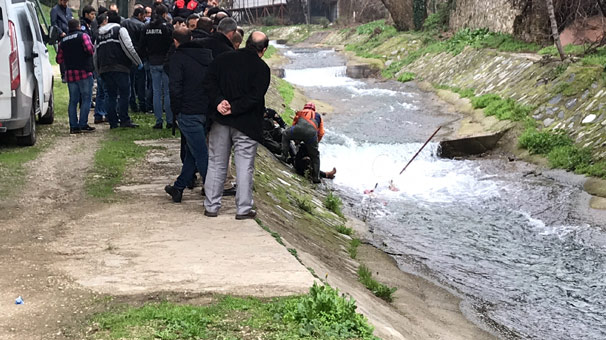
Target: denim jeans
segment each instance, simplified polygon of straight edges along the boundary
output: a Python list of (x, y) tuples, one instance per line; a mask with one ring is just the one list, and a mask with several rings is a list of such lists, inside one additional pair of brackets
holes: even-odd
[[(129, 102), (131, 110), (135, 112), (140, 111), (145, 113), (146, 107), (145, 89), (146, 83), (146, 74), (145, 69), (139, 70), (137, 66), (133, 66), (131, 69), (130, 76), (131, 87), (130, 92), (130, 98)], [(138, 105), (136, 104), (138, 99)]]
[(173, 122), (173, 115), (170, 107), (169, 84), (169, 80), (168, 75), (164, 72), (163, 65), (150, 65), (150, 70), (152, 79), (153, 95), (153, 106), (156, 123), (160, 125), (163, 121), (162, 116), (162, 103), (164, 103), (164, 110), (166, 113), (166, 122), (172, 124)]
[(191, 181), (197, 169), (204, 183), (208, 165), (208, 151), (206, 143), (205, 128), (206, 116), (202, 115), (196, 115), (180, 114), (178, 117), (179, 128), (186, 141), (186, 149), (181, 172), (174, 184), (175, 189), (183, 190)]
[[(92, 89), (94, 78), (89, 76), (88, 78), (74, 82), (68, 82), (69, 97), (68, 114), (70, 128), (84, 128), (88, 123), (88, 117), (90, 110), (92, 98)], [(78, 120), (77, 107), (81, 101), (80, 110), (80, 116)]]
[(146, 75), (145, 93), (146, 113), (150, 111), (153, 111), (153, 94), (152, 81), (149, 62), (148, 64), (147, 60), (144, 64), (145, 75)]
[(94, 74), (97, 82), (97, 90), (95, 106), (94, 115), (94, 119), (100, 119), (107, 114), (106, 109), (105, 103), (107, 96), (106, 90), (101, 78), (98, 74)]
[(129, 73), (121, 72), (117, 72), (107, 72), (102, 74), (101, 77), (105, 86), (107, 93), (106, 107), (107, 111), (107, 117), (109, 121), (110, 127), (117, 127), (119, 122), (122, 125), (130, 123), (130, 118), (128, 114), (128, 106), (130, 91), (130, 84)]

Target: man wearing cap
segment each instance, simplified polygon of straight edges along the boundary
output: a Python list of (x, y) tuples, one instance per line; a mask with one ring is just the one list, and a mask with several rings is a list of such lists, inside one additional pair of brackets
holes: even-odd
[(316, 113), (315, 103), (307, 102), (302, 110), (297, 112), (291, 127), (283, 131), (282, 136), (282, 153), (281, 160), (285, 162), (287, 157), (291, 140), (302, 141), (311, 160), (312, 176), (313, 183), (320, 183), (320, 161), (318, 145), (324, 134), (323, 120), (320, 114)]

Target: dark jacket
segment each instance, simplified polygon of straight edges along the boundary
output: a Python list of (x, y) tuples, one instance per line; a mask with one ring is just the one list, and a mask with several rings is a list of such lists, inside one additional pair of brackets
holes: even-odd
[(210, 37), (210, 33), (209, 33), (202, 29), (197, 28), (191, 31), (192, 37), (194, 39), (202, 39)]
[(63, 33), (67, 34), (69, 30), (68, 29), (68, 21), (73, 19), (72, 13), (69, 7), (64, 8), (57, 4), (52, 8), (50, 13), (51, 21), (51, 25), (56, 27), (60, 30), (60, 34)]
[(99, 34), (96, 45), (96, 50), (94, 56), (94, 63), (98, 73), (101, 74), (108, 72), (121, 72), (130, 73), (132, 64), (137, 65), (142, 63), (130, 39), (127, 30), (116, 23), (109, 23), (99, 29)]
[[(270, 82), (270, 70), (266, 63), (260, 58), (254, 50), (246, 48), (222, 54), (215, 59), (209, 68), (205, 85), (206, 92), (209, 98), (210, 106), (209, 110), (211, 119), (221, 124), (235, 128), (258, 142), (262, 142), (262, 130), (265, 107), (264, 97)], [(218, 104), (225, 99), (230, 103), (232, 114), (227, 116), (221, 115), (216, 109)]]
[[(85, 33), (88, 34), (91, 39), (91, 41), (94, 45), (95, 41), (95, 36), (92, 29), (92, 22), (89, 20), (85, 18), (81, 18), (83, 19), (80, 19), (80, 30)], [(96, 25), (96, 20), (95, 23)]]
[(172, 12), (172, 17), (181, 17), (185, 19), (191, 15), (191, 14), (203, 12), (204, 8), (197, 0), (175, 0)]
[(132, 42), (135, 47), (139, 46), (141, 38), (141, 34), (145, 26), (145, 24), (135, 17), (131, 17), (126, 19), (121, 22), (121, 26), (127, 30)]
[(216, 59), (220, 54), (227, 52), (234, 51), (233, 43), (222, 33), (216, 32), (213, 33), (207, 38), (199, 40), (202, 45), (207, 48), (211, 50), (214, 58)]
[(172, 112), (176, 114), (207, 114), (208, 110), (208, 98), (204, 92), (204, 80), (207, 70), (213, 59), (211, 51), (191, 42), (187, 42), (179, 46), (171, 57), (169, 63), (170, 98)]
[(145, 60), (146, 57), (151, 65), (163, 65), (168, 51), (173, 41), (172, 36), (173, 26), (168, 23), (167, 21), (162, 18), (158, 18), (145, 26), (142, 32), (138, 50), (142, 55)]

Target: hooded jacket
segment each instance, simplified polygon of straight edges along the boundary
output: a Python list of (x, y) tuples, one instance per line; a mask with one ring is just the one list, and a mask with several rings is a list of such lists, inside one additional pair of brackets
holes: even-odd
[(191, 42), (187, 42), (179, 46), (171, 57), (169, 63), (170, 98), (172, 112), (176, 114), (208, 114), (208, 98), (204, 90), (204, 81), (207, 70), (213, 59), (211, 51), (196, 44)]

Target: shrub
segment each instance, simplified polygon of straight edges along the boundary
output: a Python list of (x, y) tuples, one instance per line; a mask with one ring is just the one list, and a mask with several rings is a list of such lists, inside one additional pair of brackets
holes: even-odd
[(572, 146), (572, 140), (563, 131), (559, 130), (554, 132), (544, 131), (539, 131), (533, 128), (529, 128), (519, 138), (519, 146), (528, 150), (532, 154), (547, 154), (557, 147)]
[(311, 197), (309, 196), (295, 196), (295, 201), (298, 207), (304, 211), (305, 211), (311, 214), (313, 213), (313, 204), (311, 201)]
[(338, 290), (328, 285), (320, 285), (314, 283), (308, 295), (304, 296), (297, 300), (292, 300), (284, 306), (281, 312), (282, 318), (286, 324), (293, 323), (299, 324), (299, 334), (304, 337), (316, 338), (318, 337), (334, 339), (348, 339), (352, 338), (369, 339), (377, 339), (372, 335), (373, 329), (363, 315), (356, 313), (356, 308), (355, 300), (340, 295)]
[(586, 148), (580, 149), (573, 145), (567, 145), (563, 146), (559, 146), (555, 147), (549, 152), (547, 156), (550, 166), (557, 168), (562, 168), (569, 171), (575, 171), (584, 172), (590, 165), (592, 161), (592, 156), (590, 151)]
[(509, 120), (518, 121), (522, 120), (527, 117), (532, 108), (518, 104), (515, 100), (511, 99), (506, 99), (504, 100), (500, 100), (492, 101), (484, 110), (485, 115), (489, 116), (494, 115), (500, 120)]
[(357, 257), (357, 250), (361, 242), (359, 239), (352, 239), (350, 242), (348, 249), (348, 252), (351, 258), (354, 259)]
[(483, 108), (487, 107), (489, 105), (494, 101), (498, 101), (501, 100), (501, 97), (495, 94), (485, 94), (471, 99), (471, 103), (474, 109)]
[(262, 21), (262, 25), (267, 26), (275, 26), (279, 24), (279, 21), (277, 17), (273, 16), (265, 16), (267, 17), (263, 17), (261, 21)]
[(428, 31), (443, 31), (448, 29), (449, 24), (451, 5), (451, 1), (439, 4), (437, 12), (432, 14), (428, 16), (423, 24), (423, 30)]
[(350, 236), (353, 234), (353, 229), (351, 228), (349, 228), (344, 225), (340, 225), (336, 227), (336, 229), (339, 233)]
[(398, 288), (391, 288), (386, 285), (379, 282), (372, 278), (372, 274), (369, 269), (369, 268), (364, 265), (360, 265), (357, 272), (359, 280), (366, 288), (373, 292), (374, 295), (388, 302), (393, 302), (392, 295)]
[(336, 214), (341, 217), (343, 217), (343, 214), (341, 209), (342, 203), (341, 199), (337, 196), (330, 192), (327, 196), (324, 202), (325, 207)]
[(367, 35), (379, 33), (386, 31), (392, 32), (396, 33), (396, 29), (393, 26), (387, 25), (384, 19), (374, 21), (358, 26), (356, 32), (361, 35)]
[(415, 79), (415, 74), (410, 72), (404, 72), (399, 76), (397, 80), (403, 83), (411, 81)]

